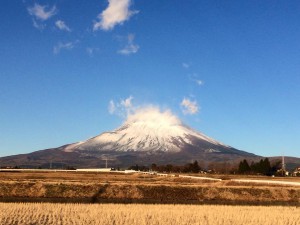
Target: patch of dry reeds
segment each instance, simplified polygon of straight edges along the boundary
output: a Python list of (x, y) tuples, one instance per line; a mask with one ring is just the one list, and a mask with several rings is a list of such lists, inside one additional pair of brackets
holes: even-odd
[(31, 224), (53, 224), (57, 225), (62, 224), (92, 224), (111, 225), (115, 224), (142, 225), (160, 225), (173, 224), (179, 225), (183, 224), (188, 225), (196, 224), (203, 225), (262, 225), (295, 225), (299, 224), (300, 218), (300, 207), (268, 206), (243, 206), (189, 205), (154, 205), (132, 204), (128, 205), (122, 204), (63, 204), (41, 203), (0, 203), (0, 224), (20, 224), (24, 225)]

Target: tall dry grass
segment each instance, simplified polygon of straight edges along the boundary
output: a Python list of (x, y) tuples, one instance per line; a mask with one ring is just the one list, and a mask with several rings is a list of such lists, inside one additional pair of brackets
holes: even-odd
[(152, 205), (132, 204), (128, 205), (120, 204), (63, 204), (41, 203), (0, 203), (0, 224), (6, 225), (17, 224), (23, 225), (36, 224), (51, 224), (55, 225), (82, 224), (120, 225), (124, 224), (129, 225), (162, 225), (170, 224), (179, 225), (183, 224), (188, 225), (196, 224), (211, 225), (282, 225), (300, 225), (300, 207), (260, 206), (227, 206), (205, 205)]

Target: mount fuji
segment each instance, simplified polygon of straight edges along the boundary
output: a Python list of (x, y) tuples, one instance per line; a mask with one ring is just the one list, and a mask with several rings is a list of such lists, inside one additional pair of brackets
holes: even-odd
[(238, 150), (215, 140), (185, 125), (175, 116), (169, 110), (163, 111), (154, 107), (150, 107), (137, 110), (134, 114), (130, 114), (124, 124), (120, 127), (113, 131), (103, 133), (87, 140), (65, 145), (57, 148), (42, 150), (26, 154), (11, 156), (0, 158), (1, 165), (9, 165), (25, 167), (33, 167), (35, 166), (48, 167), (51, 161), (51, 166), (67, 165), (77, 167), (103, 167), (105, 163), (108, 159), (111, 166), (125, 167), (137, 164), (141, 165), (162, 164), (184, 164), (195, 160), (208, 162), (234, 162), (246, 158), (254, 159), (260, 157), (253, 154), (243, 151)]
[(203, 134), (192, 129), (182, 124), (180, 120), (169, 112), (170, 111), (161, 112), (157, 109), (152, 109), (141, 110), (134, 114), (129, 116), (126, 122), (119, 128), (111, 132), (107, 132), (83, 142), (79, 142), (68, 146), (65, 149), (66, 152), (92, 150), (97, 151), (138, 152), (163, 152), (176, 153), (189, 146), (193, 146), (195, 149), (201, 147), (201, 143), (211, 147), (203, 150), (205, 151), (214, 152), (220, 152), (219, 148), (229, 148), (229, 147), (208, 137)]

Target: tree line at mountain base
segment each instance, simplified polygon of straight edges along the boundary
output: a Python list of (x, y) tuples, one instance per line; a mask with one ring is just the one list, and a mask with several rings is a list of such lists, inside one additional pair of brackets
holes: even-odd
[(258, 175), (257, 174), (269, 176), (274, 175), (282, 175), (277, 171), (280, 171), (281, 165), (280, 161), (271, 164), (268, 158), (266, 158), (254, 163), (253, 160), (250, 165), (246, 159), (242, 160), (239, 164), (232, 164), (227, 162), (215, 163), (211, 163), (204, 168), (200, 166), (197, 160), (192, 163), (188, 163), (184, 165), (176, 165), (170, 164), (162, 165), (158, 165), (154, 163), (150, 166), (138, 165), (131, 166), (127, 169), (139, 171), (155, 171), (165, 173), (200, 173), (198, 172), (207, 173), (230, 174)]
[(282, 166), (281, 160), (274, 163), (273, 162), (272, 166), (268, 158), (264, 158), (266, 159), (262, 159), (258, 162), (251, 162), (251, 164), (248, 163), (246, 159), (245, 159), (239, 163), (238, 169), (238, 173), (241, 174), (249, 174), (247, 175), (256, 174), (260, 174), (269, 176), (274, 175), (282, 175), (280, 171)]
[(160, 172), (171, 173), (198, 173), (202, 170), (198, 163), (198, 161), (194, 161), (193, 163), (189, 163), (182, 166), (169, 164), (165, 165), (158, 165), (154, 163), (149, 167), (147, 166), (138, 166), (140, 165), (130, 166), (128, 169), (139, 171), (148, 171), (150, 170)]

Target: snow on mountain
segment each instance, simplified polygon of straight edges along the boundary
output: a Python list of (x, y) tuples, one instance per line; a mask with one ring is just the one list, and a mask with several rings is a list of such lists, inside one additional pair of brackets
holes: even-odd
[[(63, 151), (70, 152), (83, 150), (114, 151), (119, 151), (123, 152), (132, 151), (152, 151), (175, 152), (179, 152), (185, 145), (195, 145), (195, 140), (199, 142), (200, 141), (210, 144), (213, 146), (218, 146), (229, 147), (209, 137), (186, 126), (174, 115), (169, 110), (161, 111), (157, 108), (153, 107), (142, 108), (138, 110), (133, 114), (129, 115), (125, 123), (119, 128), (111, 132), (106, 132), (85, 141), (69, 145)], [(218, 150), (212, 149), (206, 149), (210, 152), (218, 152)]]

